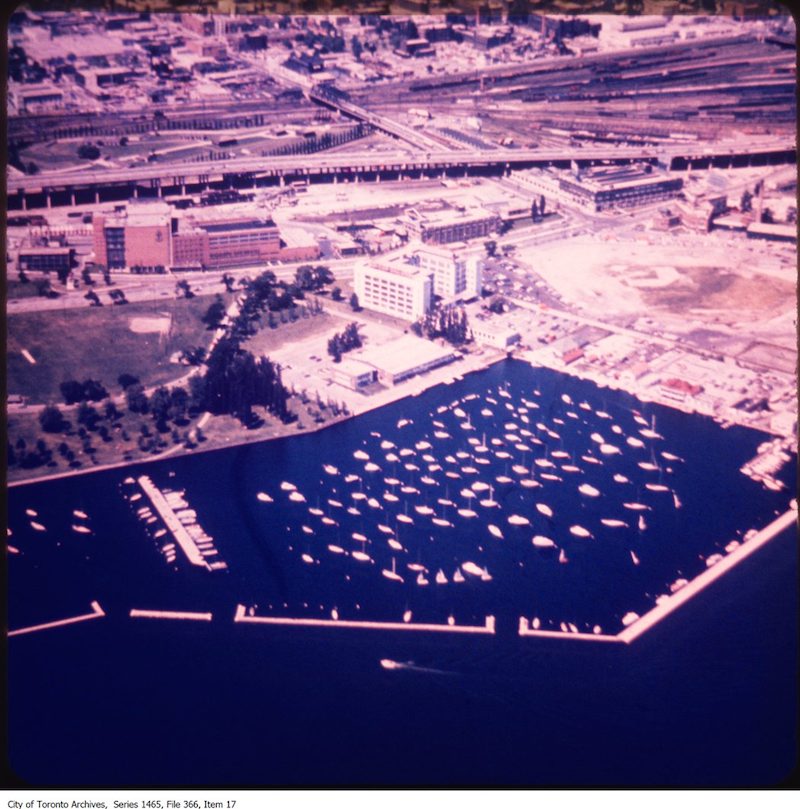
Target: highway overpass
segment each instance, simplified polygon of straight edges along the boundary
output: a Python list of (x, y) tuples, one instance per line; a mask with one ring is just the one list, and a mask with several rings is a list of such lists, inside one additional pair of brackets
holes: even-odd
[(36, 175), (9, 175), (7, 182), (7, 206), (9, 210), (103, 202), (141, 196), (178, 196), (198, 193), (206, 189), (249, 189), (268, 186), (280, 186), (291, 182), (328, 183), (430, 178), (504, 176), (512, 170), (552, 166), (568, 168), (573, 161), (581, 167), (601, 163), (623, 164), (640, 161), (662, 164), (676, 171), (796, 163), (796, 144), (785, 140), (774, 139), (701, 146), (694, 144), (679, 144), (661, 148), (647, 147), (573, 147), (553, 149), (477, 150), (450, 151), (441, 149), (414, 154), (362, 152), (242, 158), (184, 164), (151, 163), (136, 167), (40, 173)]

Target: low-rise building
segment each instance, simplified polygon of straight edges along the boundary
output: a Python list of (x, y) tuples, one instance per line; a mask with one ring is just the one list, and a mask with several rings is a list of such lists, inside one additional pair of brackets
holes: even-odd
[(32, 247), (34, 248), (21, 249), (18, 254), (18, 271), (25, 271), (56, 272), (69, 272), (75, 263), (75, 249), (68, 247)]
[(506, 350), (519, 343), (521, 338), (519, 331), (511, 326), (489, 320), (481, 320), (475, 319), (470, 321), (470, 330), (476, 343), (498, 349)]
[(331, 375), (332, 381), (352, 390), (359, 390), (376, 382), (378, 378), (378, 373), (377, 369), (363, 361), (353, 358), (345, 358), (339, 363), (332, 366)]
[(360, 350), (356, 359), (375, 369), (379, 381), (385, 384), (397, 384), (409, 378), (449, 363), (459, 357), (452, 347), (411, 335), (404, 335), (386, 343)]
[(496, 213), (488, 211), (480, 205), (456, 209), (449, 209), (438, 211), (424, 212), (411, 208), (403, 219), (410, 235), (426, 243), (435, 244), (442, 244), (487, 236), (499, 229), (501, 222), (500, 216)]

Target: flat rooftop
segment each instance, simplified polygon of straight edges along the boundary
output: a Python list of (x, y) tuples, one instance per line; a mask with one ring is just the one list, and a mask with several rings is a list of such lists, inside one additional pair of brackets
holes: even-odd
[(448, 346), (441, 346), (434, 342), (408, 334), (401, 336), (389, 342), (364, 349), (353, 359), (357, 359), (387, 373), (396, 375), (430, 363), (447, 359), (455, 356), (454, 350)]

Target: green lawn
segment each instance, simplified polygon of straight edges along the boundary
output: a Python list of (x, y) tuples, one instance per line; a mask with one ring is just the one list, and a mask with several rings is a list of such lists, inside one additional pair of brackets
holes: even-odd
[[(7, 300), (31, 297), (37, 297), (37, 292), (35, 284), (31, 281), (24, 283), (17, 280), (12, 280), (8, 279), (6, 286)], [(37, 278), (40, 276), (40, 272), (35, 274), (30, 274)], [(55, 280), (55, 273), (53, 275)]]
[[(61, 400), (59, 384), (67, 379), (99, 379), (112, 394), (118, 393), (117, 377), (124, 372), (138, 376), (145, 386), (165, 383), (184, 375), (188, 370), (185, 366), (169, 362), (171, 354), (184, 348), (208, 344), (212, 336), (200, 320), (214, 296), (199, 296), (194, 299), (136, 303), (118, 307), (84, 308), (8, 315), (7, 362), (8, 392), (28, 397), (31, 403)], [(163, 337), (156, 333), (134, 333), (129, 326), (133, 317), (156, 317), (162, 314), (172, 316), (172, 329)], [(20, 353), (24, 347), (37, 359), (33, 366)]]

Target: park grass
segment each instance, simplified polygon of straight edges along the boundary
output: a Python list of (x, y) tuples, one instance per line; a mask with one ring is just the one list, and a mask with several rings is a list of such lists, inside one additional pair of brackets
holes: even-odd
[[(145, 387), (168, 383), (187, 374), (187, 367), (170, 362), (170, 356), (186, 348), (209, 345), (211, 334), (200, 320), (215, 296), (200, 296), (190, 299), (136, 303), (120, 306), (91, 307), (13, 314), (7, 317), (7, 391), (27, 397), (30, 403), (61, 402), (60, 383), (68, 379), (99, 379), (112, 394), (118, 392), (117, 377), (125, 372), (139, 377)], [(160, 315), (172, 316), (172, 328), (167, 336), (156, 333), (136, 334), (129, 328), (132, 317), (155, 317)], [(33, 366), (20, 353), (26, 348), (37, 361)]]
[(27, 298), (37, 296), (37, 292), (36, 285), (30, 281), (26, 283), (21, 281), (8, 279), (6, 283), (6, 294), (7, 300)]
[[(331, 327), (336, 325), (337, 321), (333, 320), (327, 313), (323, 312), (305, 318), (299, 317), (295, 322), (281, 323), (274, 329), (264, 326), (255, 335), (251, 337), (243, 347), (250, 351), (256, 356), (263, 355), (268, 356), (271, 351), (289, 343), (301, 341), (308, 337), (328, 331)], [(276, 320), (280, 317), (275, 314)]]

